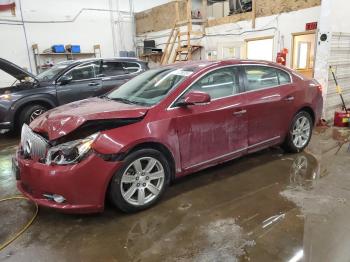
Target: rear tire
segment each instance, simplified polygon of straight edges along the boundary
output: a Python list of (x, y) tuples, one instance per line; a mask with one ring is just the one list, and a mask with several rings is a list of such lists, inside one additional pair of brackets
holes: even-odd
[(121, 210), (127, 213), (131, 213), (143, 210), (152, 206), (160, 199), (169, 184), (170, 176), (170, 168), (167, 160), (162, 153), (157, 150), (151, 149), (143, 149), (130, 153), (124, 160), (123, 165), (112, 178), (109, 189), (109, 195), (112, 203)]
[(33, 104), (35, 105), (29, 105), (23, 108), (21, 111), (20, 116), (19, 114), (18, 130), (22, 130), (21, 129), (24, 123), (28, 124), (34, 120), (36, 118), (48, 110), (47, 108), (43, 106), (38, 104)]
[(305, 111), (300, 111), (295, 115), (293, 119), (289, 130), (286, 138), (282, 147), (286, 152), (293, 153), (298, 153), (304, 150), (308, 145), (311, 139), (313, 126), (313, 121), (309, 113)]

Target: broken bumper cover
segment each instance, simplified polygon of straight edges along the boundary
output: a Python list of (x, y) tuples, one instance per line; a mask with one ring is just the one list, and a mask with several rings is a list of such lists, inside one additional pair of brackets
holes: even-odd
[[(17, 182), (18, 189), (27, 197), (41, 206), (57, 209), (63, 212), (70, 213), (89, 213), (102, 212), (104, 209), (105, 196), (108, 185), (111, 178), (117, 169), (121, 166), (121, 162), (111, 162), (105, 161), (92, 153), (88, 158), (77, 164), (64, 166), (52, 165), (48, 165), (30, 160), (24, 159), (17, 154), (16, 160), (18, 169)], [(64, 202), (59, 203), (47, 196), (58, 195), (64, 197)]]

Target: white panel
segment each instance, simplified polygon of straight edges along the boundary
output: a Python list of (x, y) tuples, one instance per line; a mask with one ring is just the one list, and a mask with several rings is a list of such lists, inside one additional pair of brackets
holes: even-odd
[[(348, 105), (346, 106), (350, 107), (350, 34), (340, 33), (333, 33), (332, 36), (330, 46), (331, 46), (329, 63), (335, 70), (339, 85), (343, 88), (343, 96)], [(333, 118), (334, 111), (340, 109), (341, 105), (341, 101), (339, 96), (336, 92), (336, 87), (332, 76), (330, 73), (328, 84), (326, 104), (326, 118), (329, 119)]]

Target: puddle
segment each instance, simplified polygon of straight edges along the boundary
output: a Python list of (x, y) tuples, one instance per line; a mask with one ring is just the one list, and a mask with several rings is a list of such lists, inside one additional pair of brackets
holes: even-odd
[(232, 219), (218, 220), (202, 227), (201, 229), (203, 237), (207, 239), (206, 248), (199, 252), (201, 252), (193, 261), (201, 261), (205, 262), (214, 261), (238, 261), (238, 258), (246, 254), (245, 248), (252, 247), (256, 244), (254, 240), (247, 240), (242, 228), (236, 224), (235, 219), (230, 218)]
[[(311, 144), (310, 149), (315, 155), (314, 159), (317, 164), (312, 163), (313, 169), (309, 169), (311, 159), (304, 156), (299, 156), (295, 159), (291, 168), (291, 180), (289, 185), (280, 194), (287, 199), (295, 203), (301, 210), (304, 215), (327, 215), (334, 211), (334, 209), (344, 207), (350, 199), (350, 174), (346, 165), (349, 156), (343, 153), (348, 151), (350, 135), (350, 129), (329, 128), (323, 132), (323, 138), (319, 141), (317, 146)], [(318, 147), (321, 144), (327, 149), (322, 151)]]

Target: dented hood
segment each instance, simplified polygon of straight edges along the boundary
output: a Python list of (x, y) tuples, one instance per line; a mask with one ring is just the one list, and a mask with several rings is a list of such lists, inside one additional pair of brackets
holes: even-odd
[(138, 105), (128, 104), (100, 98), (92, 98), (79, 101), (55, 108), (45, 113), (33, 121), (30, 125), (33, 130), (37, 132), (46, 134), (49, 140), (54, 140), (68, 134), (76, 129), (86, 122), (96, 120), (125, 119), (142, 118), (147, 112), (149, 108)]

